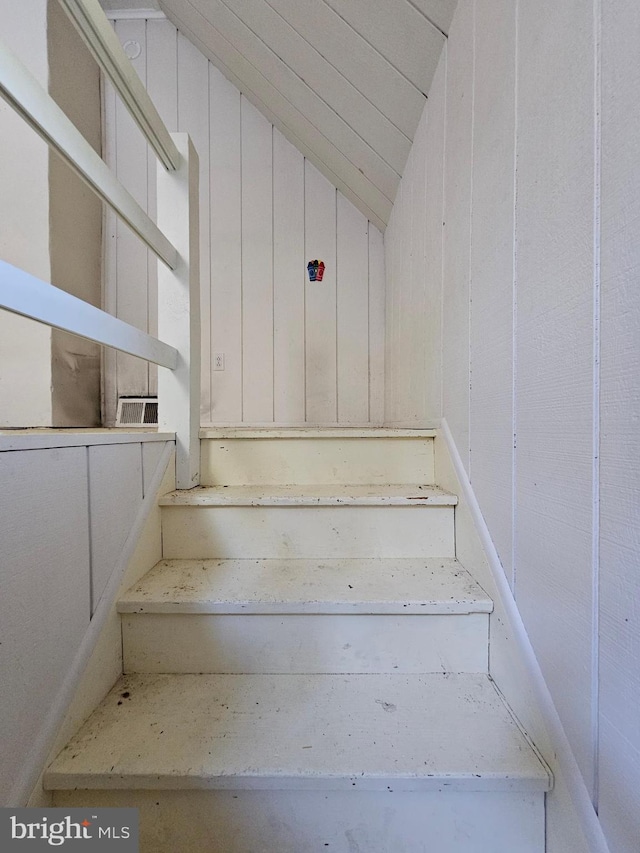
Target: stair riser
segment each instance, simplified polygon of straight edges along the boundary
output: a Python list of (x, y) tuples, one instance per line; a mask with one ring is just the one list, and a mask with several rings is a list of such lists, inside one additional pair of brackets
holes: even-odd
[(303, 439), (202, 439), (201, 444), (201, 481), (203, 485), (320, 484), (434, 484), (434, 462), (433, 439), (396, 438), (392, 439)]
[(272, 558), (287, 559), (313, 557), (318, 559), (373, 557), (454, 557), (454, 512), (451, 506), (378, 506), (368, 507), (343, 505), (326, 507), (236, 507), (162, 507), (163, 558), (199, 559), (204, 558)]
[(54, 806), (67, 808), (134, 807), (140, 809), (141, 853), (268, 853), (299, 853), (326, 849), (335, 853), (437, 853), (544, 853), (544, 795), (501, 792), (482, 793), (440, 792), (393, 792), (393, 782), (390, 778), (387, 792), (237, 791), (60, 791), (55, 793)]
[(127, 614), (122, 617), (125, 673), (384, 673), (487, 672), (488, 614), (396, 616), (381, 615), (239, 615), (151, 614)]

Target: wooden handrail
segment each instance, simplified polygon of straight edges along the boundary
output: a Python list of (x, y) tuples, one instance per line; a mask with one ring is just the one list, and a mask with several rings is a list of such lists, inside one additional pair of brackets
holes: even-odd
[(126, 55), (113, 29), (108, 22), (98, 0), (58, 0), (75, 26), (96, 61), (116, 89), (126, 107), (165, 168), (169, 170), (177, 170), (180, 160), (180, 155), (170, 135), (147, 92)]
[(0, 94), (71, 168), (130, 226), (136, 235), (165, 263), (158, 265), (158, 324), (161, 334), (173, 344), (164, 343), (109, 314), (0, 260), (0, 307), (170, 369), (159, 374), (159, 427), (176, 433), (176, 486), (186, 490), (199, 484), (200, 356), (198, 182), (198, 157), (187, 134), (168, 134), (140, 81), (121, 48), (96, 0), (60, 0), (126, 103), (165, 167), (157, 173), (158, 219), (168, 238), (138, 205), (55, 102), (17, 58), (0, 43)]
[(75, 126), (29, 71), (7, 47), (0, 43), (0, 94), (72, 169), (84, 180), (86, 184), (116, 212), (154, 253), (172, 269), (176, 268), (178, 262), (176, 249), (117, 179)]
[(176, 349), (74, 296), (4, 261), (0, 261), (0, 307), (15, 313), (94, 342), (146, 360), (172, 370), (178, 366), (178, 353)]

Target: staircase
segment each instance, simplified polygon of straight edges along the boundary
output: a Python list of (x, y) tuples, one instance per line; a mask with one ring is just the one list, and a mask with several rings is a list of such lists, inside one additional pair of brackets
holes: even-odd
[(141, 850), (147, 853), (418, 853), (545, 853), (544, 799), (551, 777), (515, 721), (488, 674), (490, 599), (455, 558), (455, 497), (435, 486), (433, 431), (353, 430), (212, 430), (202, 442), (203, 487), (162, 497), (163, 560), (120, 599), (125, 675), (46, 772), (45, 783), (58, 806), (138, 806), (141, 811)]

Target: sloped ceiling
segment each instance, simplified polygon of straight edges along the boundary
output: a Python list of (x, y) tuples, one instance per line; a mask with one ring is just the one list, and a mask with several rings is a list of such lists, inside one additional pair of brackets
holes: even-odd
[(379, 227), (385, 227), (447, 33), (458, 0), (159, 0), (159, 5), (171, 21), (250, 99), (276, 127)]

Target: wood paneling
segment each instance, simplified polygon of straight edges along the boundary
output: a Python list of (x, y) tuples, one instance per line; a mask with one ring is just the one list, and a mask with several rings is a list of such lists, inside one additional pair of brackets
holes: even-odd
[(488, 0), (482, 8), (482, 37), (475, 40), (475, 67), (473, 159), (472, 234), (470, 296), (470, 351), (471, 381), (470, 400), (471, 480), (508, 579), (512, 581), (513, 403), (514, 216), (515, 74), (515, 7), (511, 0)]
[[(324, 57), (322, 51), (326, 36), (318, 31), (312, 40), (308, 41), (264, 0), (225, 0), (225, 2), (253, 33), (262, 42), (329, 107), (360, 137), (398, 174), (402, 173), (411, 145), (411, 140), (380, 112), (375, 105), (361, 95), (357, 88)], [(310, 120), (317, 120), (322, 118), (310, 100), (308, 113)], [(323, 122), (319, 128), (327, 132), (327, 125)], [(285, 86), (280, 86), (281, 91), (286, 92)]]
[(327, 0), (320, 2), (285, 0), (165, 0), (160, 4), (170, 18), (240, 90), (333, 183), (378, 227), (386, 225), (398, 184), (444, 42), (456, 0)]
[[(402, 131), (408, 138), (412, 139), (425, 102), (421, 91), (410, 82), (337, 13), (327, 4), (313, 0), (268, 0), (269, 4), (275, 9), (311, 44), (316, 44), (324, 57), (370, 101)], [(318, 33), (322, 33), (322, 40), (318, 41)]]
[(365, 217), (338, 193), (337, 198), (337, 291), (336, 298), (337, 340), (337, 419), (339, 423), (367, 423), (369, 419), (369, 386), (362, 381), (362, 377), (369, 374), (369, 316), (368, 223)]
[(640, 69), (637, 48), (640, 37), (640, 10), (636, 4), (602, 4), (602, 128), (601, 289), (600, 527), (600, 768), (599, 813), (612, 851), (632, 853), (640, 836), (640, 672), (639, 567), (640, 561), (640, 500), (638, 486), (640, 479), (640, 378), (637, 367), (640, 336), (640, 248), (637, 225), (640, 214), (640, 149), (638, 141)]
[(444, 33), (448, 33), (456, 6), (457, 0), (406, 0), (418, 9), (437, 27)]
[(426, 95), (434, 73), (444, 41), (443, 35), (417, 10), (405, 0), (325, 0), (329, 5), (385, 57), (389, 62)]
[(152, 481), (166, 445), (161, 442), (146, 442), (141, 444), (142, 458), (143, 490), (143, 497), (147, 496)]
[(442, 314), (440, 308), (442, 297), (443, 181), (445, 106), (446, 49), (442, 54), (429, 99), (416, 133), (413, 147), (385, 236), (386, 258), (387, 321), (386, 422), (390, 424), (418, 425), (434, 423), (441, 415), (441, 340)]
[[(242, 92), (253, 104), (332, 180), (337, 179), (339, 188), (350, 195), (366, 214), (379, 223), (385, 223), (390, 212), (399, 177), (369, 146), (349, 128), (345, 121), (328, 107), (267, 48), (262, 46), (226, 7), (216, 7), (216, 25), (187, 0), (173, 0), (169, 12), (171, 19)], [(248, 40), (258, 52), (251, 62), (245, 55)], [(310, 102), (313, 106), (313, 119), (308, 116)], [(284, 86), (288, 94), (283, 94), (279, 86)], [(226, 28), (226, 23), (232, 27), (230, 33)], [(224, 28), (224, 36), (217, 27)]]
[[(210, 215), (210, 279), (211, 283), (210, 316), (212, 351), (202, 359), (202, 380), (209, 376), (211, 407), (209, 416), (203, 413), (203, 422), (242, 422), (242, 258), (241, 149), (240, 144), (241, 122), (241, 97), (239, 91), (209, 63), (210, 117), (210, 133), (209, 148), (211, 179), (209, 192), (201, 196), (201, 204), (209, 197)], [(210, 371), (211, 360), (215, 352), (225, 353), (225, 371)]]
[(242, 188), (242, 328), (243, 388), (243, 420), (254, 423), (273, 421), (273, 337), (273, 161), (272, 146), (273, 126), (243, 98), (241, 114)]
[[(262, 41), (220, 0), (190, 0), (190, 5), (208, 22), (224, 41), (224, 48), (228, 54), (227, 44), (236, 52), (229, 59), (233, 61), (232, 69), (244, 70), (247, 63), (259, 70), (258, 85), (263, 80), (268, 80), (278, 91), (313, 127), (314, 135), (321, 134), (330, 140), (357, 169), (361, 170), (378, 190), (389, 199), (393, 199), (399, 178), (397, 171), (385, 161), (381, 154), (356, 132), (351, 128), (346, 119), (332, 109), (325, 100), (284, 62), (276, 51)], [(223, 48), (218, 40), (218, 50)]]
[(143, 497), (142, 458), (139, 444), (91, 446), (88, 451), (90, 492), (91, 573), (91, 613), (95, 611), (121, 549), (128, 535), (131, 522)]
[[(148, 442), (129, 439), (129, 443), (88, 445), (92, 438), (87, 434), (85, 445), (0, 451), (0, 477), (4, 487), (0, 502), (0, 589), (0, 684), (0, 735), (3, 745), (0, 767), (0, 801), (25, 799), (40, 772), (55, 728), (64, 709), (65, 692), (79, 675), (81, 645), (86, 637), (98, 597), (122, 557), (122, 548), (140, 519), (143, 497), (143, 457), (146, 488), (153, 481), (168, 442)], [(43, 442), (44, 436), (30, 436), (36, 442)], [(55, 434), (45, 437), (55, 446)]]
[(382, 424), (384, 420), (384, 351), (385, 329), (385, 263), (383, 234), (369, 221), (369, 421), (373, 424)]
[(306, 378), (307, 400), (306, 418), (310, 422), (322, 423), (337, 422), (337, 389), (336, 376), (337, 360), (336, 295), (336, 212), (337, 192), (314, 166), (307, 162), (305, 166), (305, 195), (313, 202), (305, 206), (305, 257), (311, 259), (323, 259), (326, 266), (322, 283), (306, 281)]
[(274, 420), (281, 423), (299, 423), (305, 420), (305, 298), (306, 261), (304, 247), (304, 227), (305, 189), (304, 160), (290, 143), (278, 132), (274, 132), (273, 145), (273, 211), (274, 243), (273, 247), (274, 281)]
[(426, 237), (425, 248), (426, 326), (424, 332), (427, 343), (425, 371), (425, 413), (427, 420), (436, 422), (442, 415), (442, 313), (440, 307), (442, 300), (443, 260), (444, 170), (446, 99), (447, 49), (445, 45), (430, 91), (426, 135)]
[(1, 799), (5, 804), (11, 786), (19, 775), (31, 746), (36, 738), (90, 620), (89, 537), (87, 503), (87, 464), (85, 447), (48, 450), (8, 452), (0, 454), (0, 476), (3, 486), (0, 502), (2, 553), (0, 560), (2, 594), (0, 598), (0, 660), (2, 689), (0, 693), (0, 728), (2, 744)]
[(592, 685), (593, 366), (594, 90), (592, 2), (571, 0), (561, 5), (547, 0), (535, 7), (522, 3), (519, 9), (516, 227), (517, 231), (516, 420), (516, 467), (515, 596), (579, 765), (589, 788), (593, 784)]
[(428, 109), (426, 107), (420, 122), (390, 224), (385, 236), (385, 243), (389, 256), (387, 266), (387, 308), (389, 317), (388, 332), (389, 357), (387, 423), (408, 425), (423, 425), (426, 419), (425, 400), (427, 386), (425, 374), (427, 339), (425, 332), (426, 319), (425, 288), (426, 194), (425, 184), (426, 154), (425, 146)]
[[(638, 406), (637, 353), (640, 334), (640, 306), (635, 285), (640, 264), (636, 240), (640, 178), (636, 138), (640, 17), (631, 4), (520, 3), (517, 21), (512, 4), (494, 0), (459, 5), (443, 62), (429, 94), (427, 141), (427, 267), (438, 268), (440, 238), (444, 227), (444, 410), (463, 458), (471, 448), (471, 481), (506, 572), (513, 538), (516, 600), (554, 700), (612, 849), (631, 853), (637, 840), (640, 743), (638, 721), (638, 578)], [(403, 302), (402, 289), (411, 287), (405, 260), (411, 229), (404, 210), (410, 181), (419, 174), (407, 167), (386, 235), (389, 284), (387, 308), (386, 419), (394, 419), (404, 403), (397, 378), (408, 314), (421, 323), (417, 295)], [(569, 773), (547, 801), (549, 849), (582, 849), (569, 801), (569, 788), (582, 784)], [(500, 622), (492, 635), (492, 657), (505, 681), (512, 679), (510, 641)], [(456, 305), (455, 281), (468, 240), (466, 210), (471, 195), (470, 290)], [(441, 217), (431, 181), (445, 171), (446, 216)], [(445, 150), (437, 146), (436, 106), (447, 113)], [(463, 434), (469, 388), (463, 377), (470, 366), (470, 445)], [(427, 299), (433, 315), (443, 316), (436, 287)], [(474, 49), (468, 44), (475, 7)], [(473, 127), (473, 146), (467, 145), (470, 121)], [(450, 226), (460, 232), (452, 244)]]
[(427, 318), (425, 252), (427, 227), (426, 222), (426, 170), (427, 166), (426, 133), (428, 118), (427, 108), (416, 132), (416, 146), (413, 164), (413, 177), (409, 198), (411, 225), (411, 234), (409, 246), (409, 267), (410, 283), (408, 297), (414, 308), (423, 319), (420, 325), (410, 321), (407, 328), (408, 356), (404, 368), (407, 380), (406, 384), (409, 397), (415, 401), (422, 421), (426, 420), (426, 394), (427, 386), (424, 380), (424, 371), (427, 359), (427, 337), (424, 332)]
[[(208, 202), (210, 190), (210, 160), (208, 155), (210, 119), (209, 112), (210, 104), (208, 62), (197, 49), (183, 35), (178, 33), (177, 42), (177, 67), (175, 71), (178, 86), (177, 97), (178, 131), (188, 132), (199, 156), (199, 191), (201, 200), (199, 220), (200, 238), (200, 282), (201, 350), (204, 363), (208, 362), (211, 350), (210, 299), (211, 295), (210, 278), (210, 249), (209, 245), (210, 223), (210, 206)], [(210, 385), (207, 375), (203, 372), (201, 378), (201, 412), (207, 415), (211, 408)], [(174, 63), (166, 62), (167, 57), (173, 58), (174, 45), (170, 43), (167, 54), (159, 51), (156, 61), (171, 67)], [(155, 45), (149, 44), (148, 50), (149, 56)], [(169, 80), (173, 77), (170, 71)]]
[[(170, 128), (189, 131), (199, 152), (201, 171), (201, 280), (203, 424), (338, 424), (338, 394), (342, 394), (340, 422), (364, 424), (383, 420), (379, 401), (370, 406), (369, 398), (380, 399), (383, 377), (382, 286), (384, 267), (380, 233), (322, 176), (188, 40), (166, 21), (147, 21), (147, 42), (141, 42), (147, 77)], [(107, 274), (107, 301), (117, 284), (154, 324), (157, 309), (152, 292), (155, 272), (140, 280), (135, 264), (130, 274), (120, 254), (120, 240), (110, 240)], [(108, 99), (107, 127), (109, 159), (127, 173), (136, 170), (140, 155), (119, 142), (119, 125), (112, 119), (113, 107)], [(136, 386), (119, 368), (116, 382), (118, 393), (143, 394), (156, 385), (140, 378)], [(306, 262), (317, 257), (327, 264), (324, 281), (312, 284), (307, 281)], [(121, 21), (115, 26), (122, 41), (145, 36), (138, 21)], [(224, 353), (224, 370), (212, 370), (216, 353)], [(150, 178), (147, 185), (151, 205), (155, 199)], [(159, 74), (165, 70), (166, 90)]]
[(446, 143), (444, 169), (444, 214), (443, 219), (444, 241), (443, 318), (443, 413), (447, 419), (466, 469), (469, 474), (469, 404), (470, 382), (469, 347), (469, 295), (471, 224), (473, 101), (473, 72), (475, 13), (475, 3), (462, 4), (452, 24), (447, 50), (446, 107)]

